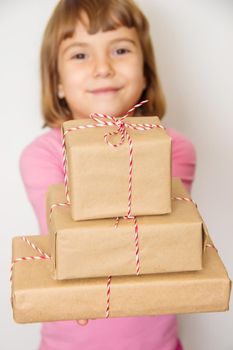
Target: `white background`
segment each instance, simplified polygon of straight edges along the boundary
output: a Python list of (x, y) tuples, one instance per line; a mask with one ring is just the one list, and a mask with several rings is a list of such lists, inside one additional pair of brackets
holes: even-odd
[[(139, 4), (148, 17), (150, 22), (160, 76), (166, 94), (168, 106), (165, 124), (175, 128), (189, 137), (196, 147), (198, 163), (195, 183), (193, 189), (193, 197), (197, 202), (200, 210), (209, 228), (210, 232), (231, 277), (233, 276), (233, 240), (232, 236), (233, 190), (233, 106), (232, 100), (233, 84), (233, 0), (139, 0)], [(19, 156), (23, 148), (38, 135), (43, 132), (40, 110), (39, 87), (39, 50), (43, 29), (53, 7), (57, 1), (53, 0), (0, 0), (0, 83), (1, 131), (0, 139), (1, 161), (1, 225), (0, 268), (0, 348), (6, 350), (36, 350), (39, 339), (39, 325), (16, 325), (12, 319), (10, 304), (9, 270), (11, 258), (11, 236), (38, 233), (37, 223), (32, 210), (26, 198), (18, 169)], [(198, 314), (183, 315), (179, 316), (181, 336), (186, 350), (233, 350), (233, 312)]]

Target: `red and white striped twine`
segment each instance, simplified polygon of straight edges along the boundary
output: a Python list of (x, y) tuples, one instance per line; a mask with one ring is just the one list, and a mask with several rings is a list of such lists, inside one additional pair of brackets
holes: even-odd
[(32, 242), (27, 239), (26, 237), (22, 237), (22, 240), (25, 242), (35, 250), (41, 254), (40, 256), (29, 256), (21, 257), (14, 259), (11, 265), (10, 272), (10, 283), (12, 280), (12, 276), (14, 264), (21, 261), (41, 260), (46, 260), (51, 259), (51, 256), (44, 252)]
[(139, 275), (140, 271), (139, 254), (139, 244), (138, 229), (138, 225), (136, 217), (134, 217), (135, 234), (135, 239), (136, 255), (136, 274)]
[(111, 278), (113, 277), (109, 276), (107, 282), (107, 296), (106, 301), (107, 299), (106, 312), (106, 318), (110, 317), (109, 316), (110, 308), (110, 292)]
[(39, 252), (39, 254), (40, 254), (46, 258), (48, 259), (51, 257), (46, 253), (44, 252), (32, 242), (25, 237), (22, 237), (22, 240), (32, 247), (33, 249)]
[(181, 201), (192, 202), (196, 207), (197, 205), (193, 199), (188, 197), (183, 197), (175, 196), (177, 197), (172, 197), (172, 200), (177, 200)]
[[(135, 216), (130, 217), (128, 216), (124, 216), (123, 219), (128, 220), (133, 220), (134, 222), (135, 241), (135, 246), (136, 264), (136, 274), (139, 275), (140, 273), (140, 268), (139, 251), (139, 235), (138, 233), (139, 231), (137, 219)], [(115, 224), (115, 228), (117, 228), (119, 223), (120, 218), (118, 217), (117, 216)]]
[(50, 213), (49, 218), (51, 223), (51, 221), (53, 210), (57, 207), (65, 207), (70, 206), (70, 203), (54, 203), (56, 204), (52, 204), (50, 208)]

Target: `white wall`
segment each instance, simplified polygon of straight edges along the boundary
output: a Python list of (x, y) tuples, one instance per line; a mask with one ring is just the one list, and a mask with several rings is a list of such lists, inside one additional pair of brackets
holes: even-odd
[[(137, 0), (149, 18), (151, 25), (158, 65), (168, 104), (166, 123), (187, 135), (197, 148), (198, 164), (193, 192), (193, 197), (196, 201), (231, 277), (233, 276), (232, 251), (233, 242), (232, 229), (233, 159), (232, 155), (233, 145), (233, 104), (232, 100), (233, 80), (233, 2), (225, 0)], [(9, 282), (9, 270), (11, 258), (11, 236), (38, 233), (37, 223), (31, 208), (26, 199), (18, 168), (18, 160), (23, 147), (43, 131), (39, 107), (39, 67), (38, 54), (43, 29), (51, 10), (58, 0), (0, 0), (0, 82), (1, 130), (0, 144), (1, 154), (1, 226), (2, 242), (0, 248), (0, 348), (6, 350), (22, 349), (29, 350), (37, 348), (39, 337), (39, 325), (18, 325), (13, 322), (9, 300), (10, 295)], [(184, 315), (179, 317), (182, 340), (186, 350), (233, 350), (232, 328), (233, 320), (233, 312)]]

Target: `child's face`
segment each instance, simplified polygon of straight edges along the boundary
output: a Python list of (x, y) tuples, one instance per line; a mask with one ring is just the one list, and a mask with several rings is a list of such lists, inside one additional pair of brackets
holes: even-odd
[(98, 32), (92, 35), (88, 34), (85, 26), (79, 21), (73, 37), (65, 40), (60, 44), (58, 59), (58, 69), (60, 81), (58, 88), (58, 96), (66, 99), (73, 116), (73, 118), (88, 117), (91, 112), (108, 114), (114, 116), (121, 116), (125, 114), (127, 110), (137, 103), (146, 85), (143, 70), (143, 55), (137, 33), (135, 28), (129, 28), (122, 26), (115, 30), (104, 32)]

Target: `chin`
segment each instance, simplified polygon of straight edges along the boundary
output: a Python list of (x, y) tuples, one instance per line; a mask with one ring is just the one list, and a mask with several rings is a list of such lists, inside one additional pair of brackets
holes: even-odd
[(99, 106), (94, 106), (92, 112), (95, 113), (106, 114), (110, 116), (118, 117), (119, 116), (123, 116), (124, 113), (123, 113), (122, 109), (119, 109), (119, 107), (114, 108), (114, 106), (109, 107), (98, 105)]

